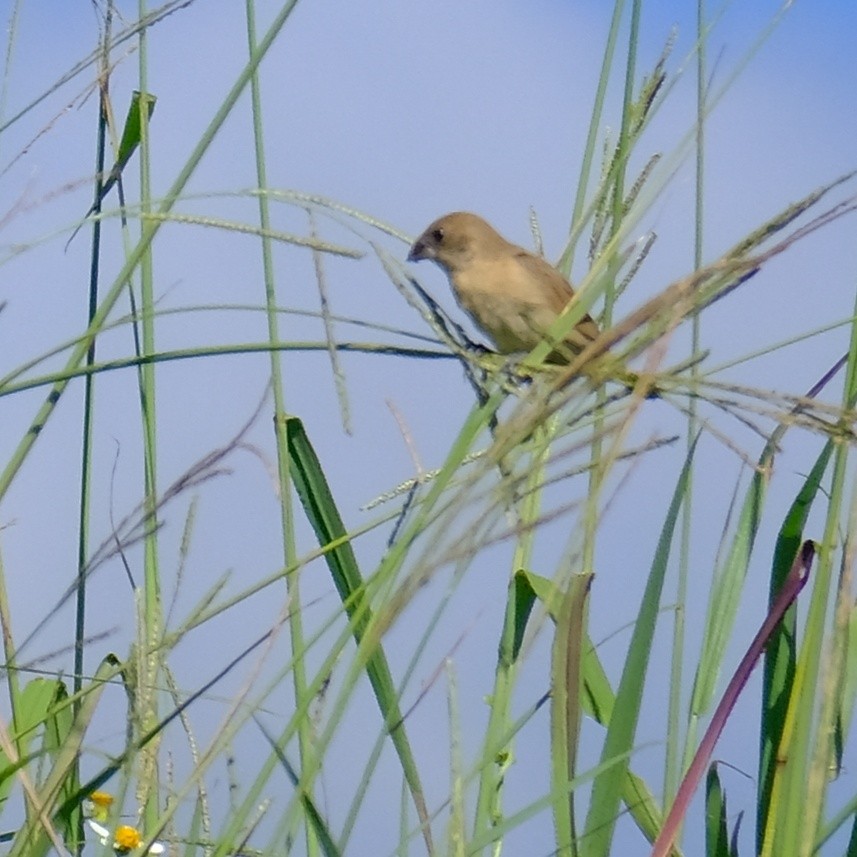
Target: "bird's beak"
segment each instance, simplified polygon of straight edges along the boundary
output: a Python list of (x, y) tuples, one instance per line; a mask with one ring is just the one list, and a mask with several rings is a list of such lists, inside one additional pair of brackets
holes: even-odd
[(407, 257), (407, 261), (412, 262), (433, 258), (434, 255), (430, 246), (425, 243), (420, 237), (412, 246)]

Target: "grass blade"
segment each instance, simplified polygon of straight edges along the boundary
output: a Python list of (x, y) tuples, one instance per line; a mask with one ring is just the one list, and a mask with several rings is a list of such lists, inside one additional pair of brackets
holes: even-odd
[(774, 605), (770, 610), (732, 677), (715, 712), (690, 766), (681, 784), (661, 832), (653, 848), (652, 857), (667, 857), (676, 838), (691, 798), (702, 776), (703, 769), (708, 763), (715, 745), (736, 702), (738, 696), (745, 685), (756, 662), (762, 654), (767, 643), (786, 611), (792, 604), (807, 581), (815, 551), (814, 543), (806, 541), (794, 561), (789, 575)]
[[(788, 701), (791, 697), (796, 669), (796, 617), (794, 608), (790, 608), (786, 613), (781, 624), (772, 635), (765, 654), (761, 708), (759, 775), (759, 799), (757, 805), (757, 849), (760, 853), (767, 824), (772, 790), (778, 766), (776, 754), (783, 737)], [(784, 521), (776, 543), (770, 581), (769, 609), (772, 605), (785, 580), (802, 537), (806, 520), (835, 446), (829, 442), (824, 448), (794, 501)]]
[[(334, 582), (352, 626), (354, 637), (358, 644), (362, 641), (372, 615), (355, 555), (320, 463), (299, 418), (290, 417), (286, 424), (289, 450), (294, 462), (293, 477), (296, 490), (321, 546), (339, 543), (324, 554)], [(379, 641), (366, 662), (366, 671), (390, 736), (399, 758), (418, 814), (429, 853), (433, 853), (428, 811), (416, 764), (405, 732), (403, 718), (391, 672)]]
[(556, 625), (551, 670), (551, 761), (554, 820), (558, 855), (571, 857), (578, 853), (574, 809), (574, 795), (569, 786), (576, 776), (576, 758), (580, 733), (582, 670), (584, 648), (588, 639), (586, 633), (586, 606), (593, 575), (574, 575), (562, 600)]
[(584, 836), (585, 854), (589, 857), (606, 857), (609, 853), (628, 763), (626, 754), (632, 750), (641, 703), (646, 674), (674, 532), (690, 478), (691, 464), (696, 446), (694, 442), (689, 451), (677, 483), (657, 547), (638, 616), (629, 646), (626, 661), (601, 756), (602, 764), (625, 755), (625, 760), (607, 769), (595, 779)]

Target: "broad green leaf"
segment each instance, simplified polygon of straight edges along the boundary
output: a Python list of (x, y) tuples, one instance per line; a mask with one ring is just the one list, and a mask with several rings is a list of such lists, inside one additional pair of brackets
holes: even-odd
[(47, 827), (43, 818), (30, 816), (15, 836), (8, 857), (43, 857), (51, 851), (53, 841), (60, 839), (59, 832), (72, 824), (75, 814), (86, 795), (80, 793), (80, 788), (73, 794), (69, 793), (71, 780), (76, 774), (76, 766), (87, 727), (91, 720), (108, 680), (115, 676), (117, 669), (117, 660), (111, 654), (102, 661), (89, 685), (85, 688), (75, 720), (71, 725), (61, 746), (56, 747), (52, 768), (45, 782), (38, 787), (36, 798), (51, 826)]
[[(325, 552), (325, 560), (352, 626), (354, 636), (358, 644), (362, 641), (372, 614), (365, 593), (362, 577), (349, 538), (317, 456), (299, 419), (291, 416), (286, 422), (287, 441), (293, 465), (291, 472), (297, 493), (321, 547), (332, 546)], [(391, 672), (379, 640), (375, 641), (366, 663), (366, 671), (410, 789), (430, 852), (432, 851), (428, 811), (415, 760), (405, 731), (403, 718)]]
[[(781, 624), (772, 636), (765, 653), (761, 710), (759, 773), (759, 798), (757, 804), (757, 850), (761, 852), (763, 839), (767, 826), (773, 782), (782, 766), (777, 764), (776, 754), (782, 739), (788, 701), (791, 696), (796, 667), (796, 608), (792, 607), (785, 615)], [(781, 588), (803, 538), (803, 533), (807, 518), (834, 448), (834, 444), (828, 441), (804, 482), (782, 524), (775, 547), (769, 587), (769, 606), (773, 602)]]

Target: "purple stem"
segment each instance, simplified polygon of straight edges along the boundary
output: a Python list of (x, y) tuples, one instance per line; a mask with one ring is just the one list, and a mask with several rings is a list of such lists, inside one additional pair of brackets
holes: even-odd
[(652, 857), (667, 857), (674, 843), (691, 798), (699, 784), (728, 718), (756, 663), (762, 654), (767, 643), (786, 611), (797, 597), (808, 579), (815, 552), (814, 542), (807, 540), (803, 544), (770, 610), (728, 685), (679, 788), (669, 813), (653, 846)]

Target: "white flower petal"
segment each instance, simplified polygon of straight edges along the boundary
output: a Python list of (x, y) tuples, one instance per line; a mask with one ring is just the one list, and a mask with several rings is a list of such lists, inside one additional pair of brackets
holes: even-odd
[(92, 819), (87, 819), (87, 823), (99, 838), (102, 845), (106, 845), (110, 839), (109, 830)]

